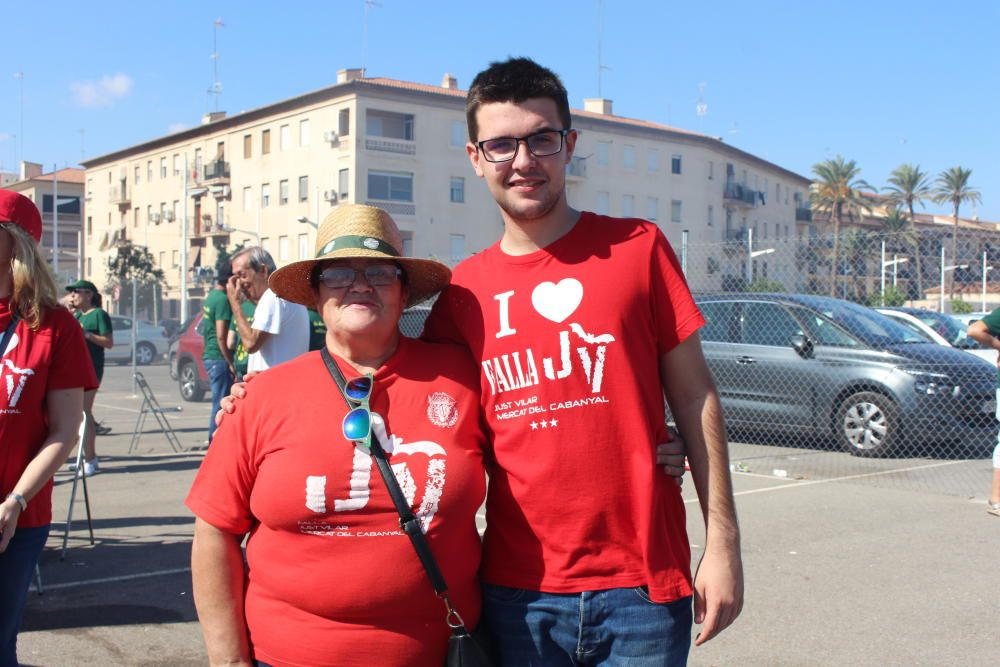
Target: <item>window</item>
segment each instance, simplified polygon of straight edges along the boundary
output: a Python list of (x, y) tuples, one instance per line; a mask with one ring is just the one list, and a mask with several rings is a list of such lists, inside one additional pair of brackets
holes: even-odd
[(138, 184), (140, 181), (140, 165), (136, 164), (134, 168), (134, 184)]
[(648, 196), (646, 204), (646, 218), (651, 221), (655, 222), (658, 218), (658, 198)]
[(702, 341), (719, 342), (733, 342), (732, 330), (733, 322), (733, 311), (736, 304), (732, 302), (705, 302), (697, 304), (707, 323), (698, 331)]
[(288, 261), (289, 257), (290, 245), (288, 236), (279, 236), (278, 243), (278, 257), (279, 261)]
[(196, 148), (194, 152), (194, 167), (197, 172), (201, 172), (202, 162), (202, 156), (200, 148)]
[(286, 124), (279, 127), (279, 150), (283, 151), (290, 149), (290, 126)]
[(708, 179), (711, 180), (714, 178), (714, 162), (709, 160), (708, 165)]
[(678, 175), (682, 173), (682, 156), (679, 154), (674, 154), (671, 158), (671, 173), (674, 174), (678, 174)]
[(682, 202), (679, 200), (671, 200), (671, 221), (678, 223), (682, 222)]
[(635, 146), (626, 145), (623, 149), (623, 167), (628, 170), (631, 170), (635, 168)]
[(172, 203), (172, 212), (173, 220), (175, 221), (179, 220), (179, 201), (175, 199)]
[(450, 201), (453, 203), (464, 203), (464, 177), (451, 177), (450, 182)]
[(265, 155), (270, 153), (270, 129), (264, 129), (261, 134), (261, 154)]
[(302, 119), (299, 123), (299, 146), (305, 146), (309, 145), (310, 139), (310, 123), (309, 119)]
[(158, 265), (160, 269), (166, 268), (166, 251), (159, 251), (159, 261)]
[(136, 227), (139, 225), (140, 214), (140, 210), (137, 206), (133, 211), (133, 226)]
[(270, 254), (274, 255), (271, 248), (271, 241), (269, 237), (261, 237), (260, 242), (260, 246), (266, 250)]
[(414, 248), (413, 233), (409, 231), (400, 231), (401, 239), (403, 244), (402, 251), (402, 256), (406, 257), (410, 257), (414, 256)]
[(268, 207), (270, 200), (270, 185), (266, 183), (261, 185), (261, 208)]
[(283, 180), (279, 181), (279, 205), (284, 205), (288, 203), (289, 192), (288, 185), (288, 179)]
[(366, 115), (366, 131), (369, 136), (376, 136), (410, 141), (414, 140), (414, 115), (389, 112), (369, 109)]
[(595, 208), (597, 213), (603, 215), (608, 215), (610, 206), (609, 199), (609, 194), (606, 192), (599, 192), (597, 195), (597, 199)]
[(775, 196), (776, 203), (780, 203), (781, 193), (781, 188), (780, 183), (776, 183), (776, 198)]
[(225, 208), (225, 200), (217, 200), (215, 226), (216, 229), (222, 229), (226, 227)]
[(713, 205), (708, 205), (707, 218), (707, 226), (712, 227), (714, 224), (714, 210)]
[(180, 156), (179, 154), (174, 154), (172, 160), (172, 171), (174, 176), (180, 175), (181, 171)]
[(153, 210), (152, 205), (147, 205), (147, 207), (146, 214), (147, 212), (146, 221), (149, 225), (152, 221)]
[(451, 124), (450, 144), (452, 147), (461, 148), (465, 146), (466, 142), (466, 123), (462, 121), (452, 121)]
[(741, 320), (742, 326), (742, 343), (746, 344), (785, 347), (790, 347), (792, 335), (804, 335), (803, 330), (794, 318), (782, 307), (776, 304), (768, 303), (752, 303), (743, 303)]
[(243, 211), (249, 211), (253, 209), (252, 192), (252, 188), (248, 186), (243, 188)]
[(148, 159), (147, 164), (147, 180), (152, 182), (153, 176), (153, 161)]
[(338, 113), (338, 134), (341, 136), (350, 136), (350, 108), (340, 109)]
[(369, 171), (368, 176), (368, 197), (371, 199), (413, 202), (413, 177), (412, 173)]
[(176, 269), (179, 265), (179, 250), (172, 250), (172, 267)]
[(611, 143), (606, 141), (599, 141), (597, 145), (597, 163), (600, 165), (605, 166), (610, 163), (610, 151)]
[(634, 195), (623, 195), (622, 200), (622, 217), (634, 217)]
[(659, 171), (659, 151), (656, 149), (650, 149), (647, 154), (647, 167), (648, 171), (655, 172)]
[(340, 169), (338, 176), (339, 198), (342, 200), (346, 198), (349, 194), (350, 190), (349, 186), (350, 182), (349, 175), (349, 169)]
[(92, 218), (91, 216), (87, 216), (86, 231), (87, 237), (91, 237), (93, 232), (92, 229)]
[(92, 258), (88, 257), (87, 260), (87, 272), (88, 276), (92, 275)]
[(160, 170), (160, 178), (167, 178), (167, 162), (166, 157), (161, 157), (159, 162)]
[(304, 201), (308, 201), (308, 193), (309, 187), (308, 180), (308, 176), (300, 176), (298, 180), (298, 199), (300, 202)]
[(308, 250), (308, 234), (298, 234), (298, 259), (302, 260), (312, 258)]
[(451, 234), (449, 238), (449, 256), (452, 262), (457, 262), (465, 259), (465, 236), (460, 234)]

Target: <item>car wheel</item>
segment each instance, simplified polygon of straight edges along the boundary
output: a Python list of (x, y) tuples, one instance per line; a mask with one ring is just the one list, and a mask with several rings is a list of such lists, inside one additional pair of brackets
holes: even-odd
[(205, 392), (198, 382), (198, 373), (196, 363), (188, 361), (182, 364), (178, 373), (179, 378), (178, 381), (180, 394), (183, 400), (191, 402), (195, 402), (200, 401), (203, 397)]
[(156, 356), (156, 350), (154, 346), (147, 342), (143, 341), (138, 343), (136, 347), (136, 359), (138, 365), (150, 365)]
[(854, 455), (864, 457), (878, 457), (890, 455), (896, 448), (900, 440), (901, 423), (898, 405), (890, 398), (877, 392), (863, 391), (849, 396), (841, 403), (836, 416), (835, 433), (844, 449)]

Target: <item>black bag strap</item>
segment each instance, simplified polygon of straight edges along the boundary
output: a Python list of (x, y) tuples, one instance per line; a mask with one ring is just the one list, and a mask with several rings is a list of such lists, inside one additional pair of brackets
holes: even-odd
[[(407, 535), (438, 597), (442, 599), (448, 611), (446, 620), (454, 635), (467, 633), (463, 620), (451, 603), (447, 595), (448, 587), (427, 542), (419, 521), (413, 513), (392, 471), (385, 452), (377, 436), (373, 430), (371, 442), (371, 454), (376, 462), (378, 469), (400, 518), (400, 526)], [(345, 391), (346, 379), (325, 346), (321, 351), (321, 356), (329, 373), (338, 387), (340, 394), (350, 410), (354, 407), (347, 397)]]
[(0, 359), (6, 353), (7, 347), (19, 320), (18, 314), (16, 312), (12, 312), (11, 320), (0, 340)]

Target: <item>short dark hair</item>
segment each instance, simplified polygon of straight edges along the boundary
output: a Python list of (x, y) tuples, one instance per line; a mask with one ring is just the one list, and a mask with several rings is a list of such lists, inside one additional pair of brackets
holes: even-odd
[(466, 109), (467, 122), (470, 141), (474, 143), (478, 140), (477, 112), (482, 104), (504, 102), (521, 103), (528, 99), (547, 98), (554, 101), (564, 129), (570, 129), (572, 122), (566, 89), (557, 74), (530, 59), (521, 57), (494, 62), (476, 76), (467, 94)]

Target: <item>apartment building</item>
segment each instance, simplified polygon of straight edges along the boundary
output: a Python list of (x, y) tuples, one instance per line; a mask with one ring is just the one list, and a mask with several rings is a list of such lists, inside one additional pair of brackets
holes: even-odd
[(82, 243), (82, 220), (84, 208), (84, 169), (66, 168), (43, 174), (42, 164), (21, 162), (20, 173), (6, 180), (2, 187), (19, 193), (34, 201), (42, 215), (43, 229), (41, 247), (59, 282), (67, 284), (80, 276), (85, 266), (86, 255)]
[[(406, 253), (454, 263), (498, 240), (503, 221), (484, 184), (475, 177), (466, 154), (465, 92), (449, 74), (436, 86), (382, 78), (364, 78), (360, 70), (340, 70), (335, 85), (235, 115), (208, 114), (202, 125), (85, 161), (88, 206), (85, 237), (88, 253), (86, 276), (102, 286), (103, 264), (121, 239), (146, 246), (167, 276), (163, 314), (178, 317), (181, 285), (188, 287), (189, 311), (195, 313), (219, 249), (245, 241), (265, 246), (279, 265), (312, 256), (316, 223), (340, 203), (367, 203), (388, 209), (401, 228)], [(611, 100), (586, 100), (583, 110), (574, 110), (574, 125), (580, 132), (576, 155), (567, 169), (568, 195), (572, 206), (613, 215), (642, 217), (655, 221), (680, 251), (684, 231), (694, 259), (687, 267), (693, 284), (715, 290), (747, 273), (738, 242), (754, 225), (767, 237), (795, 239), (796, 209), (805, 206), (809, 180), (712, 137), (649, 122), (613, 116)]]

